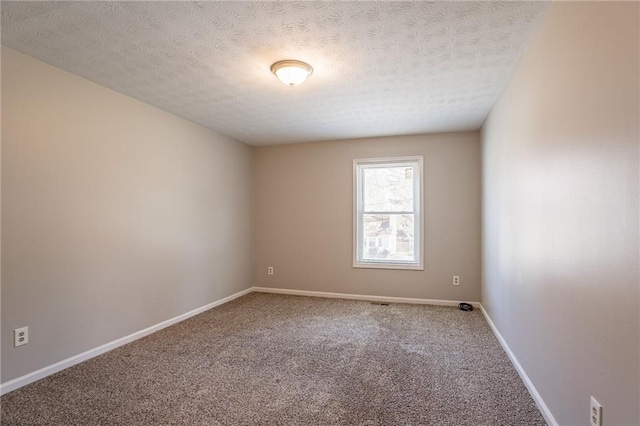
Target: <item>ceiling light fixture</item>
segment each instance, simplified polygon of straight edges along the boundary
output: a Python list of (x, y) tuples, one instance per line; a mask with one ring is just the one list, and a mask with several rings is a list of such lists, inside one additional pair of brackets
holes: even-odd
[(293, 87), (303, 82), (313, 71), (312, 67), (306, 63), (295, 60), (284, 60), (275, 63), (271, 66), (271, 70), (281, 82), (291, 87)]

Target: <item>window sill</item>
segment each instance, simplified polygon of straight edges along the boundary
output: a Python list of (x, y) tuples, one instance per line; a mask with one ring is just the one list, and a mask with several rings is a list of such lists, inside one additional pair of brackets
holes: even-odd
[(352, 268), (377, 269), (404, 270), (421, 271), (425, 270), (423, 265), (392, 264), (390, 263), (363, 263), (354, 263)]

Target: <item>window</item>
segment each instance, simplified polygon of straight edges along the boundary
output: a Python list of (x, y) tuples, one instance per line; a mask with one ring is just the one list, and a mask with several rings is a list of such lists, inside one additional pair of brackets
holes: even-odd
[(422, 205), (422, 156), (407, 157), (354, 160), (354, 267), (401, 269), (423, 269), (423, 245), (422, 230), (423, 226)]

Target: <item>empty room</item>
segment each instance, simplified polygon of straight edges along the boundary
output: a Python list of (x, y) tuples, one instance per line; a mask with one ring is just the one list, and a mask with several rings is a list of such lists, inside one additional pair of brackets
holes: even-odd
[(249, 425), (640, 426), (640, 3), (616, 1), (1, 1), (1, 239), (0, 425)]

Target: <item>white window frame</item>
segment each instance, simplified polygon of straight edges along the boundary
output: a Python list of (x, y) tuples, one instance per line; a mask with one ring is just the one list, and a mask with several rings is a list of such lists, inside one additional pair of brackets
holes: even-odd
[[(353, 268), (367, 268), (413, 270), (424, 270), (424, 187), (423, 156), (408, 156), (400, 157), (353, 159)], [(414, 172), (414, 212), (391, 212), (395, 214), (401, 213), (414, 214), (414, 252), (418, 251), (415, 257), (416, 261), (406, 262), (363, 259), (361, 251), (363, 240), (362, 217), (369, 212), (363, 212), (364, 202), (364, 183), (362, 177), (362, 169), (374, 167), (386, 167), (403, 163), (416, 164), (417, 176)]]

